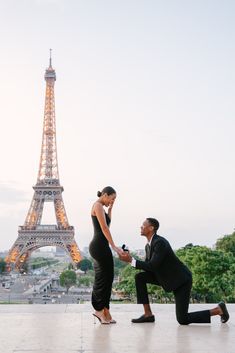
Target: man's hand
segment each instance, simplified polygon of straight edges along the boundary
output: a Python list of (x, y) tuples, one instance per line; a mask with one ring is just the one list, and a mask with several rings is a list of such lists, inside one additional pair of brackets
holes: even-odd
[(120, 255), (119, 253), (119, 259), (125, 262), (130, 263), (132, 262), (132, 257), (129, 252), (130, 251), (124, 251), (126, 252), (122, 252), (124, 253)]

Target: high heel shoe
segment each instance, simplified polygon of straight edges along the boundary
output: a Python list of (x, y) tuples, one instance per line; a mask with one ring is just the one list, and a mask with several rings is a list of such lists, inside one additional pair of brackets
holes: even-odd
[(93, 313), (92, 315), (99, 320), (101, 324), (107, 324), (105, 325), (110, 324), (110, 321), (105, 320), (102, 316), (100, 317)]
[(116, 320), (112, 319), (108, 322), (110, 322), (110, 324), (116, 324), (118, 322)]
[(104, 308), (104, 314), (106, 321), (107, 321), (111, 324), (115, 324), (117, 323), (116, 320), (112, 319), (112, 317), (109, 310), (110, 309)]

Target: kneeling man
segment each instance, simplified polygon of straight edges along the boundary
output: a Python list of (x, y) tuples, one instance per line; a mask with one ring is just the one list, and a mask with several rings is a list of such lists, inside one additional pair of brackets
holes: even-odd
[(210, 310), (199, 311), (188, 313), (189, 302), (192, 283), (192, 275), (189, 269), (181, 262), (172, 249), (169, 243), (164, 237), (156, 234), (159, 227), (159, 222), (154, 218), (147, 218), (143, 223), (141, 227), (141, 235), (147, 237), (147, 243), (145, 249), (146, 253), (146, 257), (145, 261), (136, 260), (127, 252), (119, 257), (121, 260), (131, 263), (131, 266), (144, 271), (136, 274), (135, 279), (137, 295), (137, 304), (143, 304), (144, 310), (144, 315), (136, 319), (132, 319), (133, 323), (155, 322), (155, 318), (151, 310), (147, 290), (147, 283), (155, 284), (161, 286), (165, 291), (174, 293), (176, 309), (176, 317), (178, 322), (182, 325), (187, 325), (191, 323), (211, 323), (211, 316), (220, 315), (222, 324), (228, 321), (229, 315), (225, 303), (221, 301), (218, 306)]

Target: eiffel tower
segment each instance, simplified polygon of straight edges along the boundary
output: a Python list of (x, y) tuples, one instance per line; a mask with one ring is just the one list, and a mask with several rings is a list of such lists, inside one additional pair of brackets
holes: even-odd
[[(54, 246), (62, 248), (69, 254), (74, 265), (78, 264), (82, 258), (74, 237), (74, 227), (69, 225), (62, 196), (63, 188), (60, 184), (59, 178), (57, 157), (56, 136), (55, 108), (54, 97), (54, 86), (56, 79), (56, 75), (55, 71), (52, 67), (51, 48), (50, 50), (49, 67), (45, 71), (46, 91), (42, 142), (40, 162), (37, 183), (33, 186), (34, 192), (33, 198), (23, 226), (19, 226), (18, 235), (16, 240), (5, 259), (9, 270), (14, 268), (21, 271), (23, 266), (33, 251), (46, 246)], [(41, 225), (44, 203), (46, 202), (53, 202), (55, 211), (57, 225)]]

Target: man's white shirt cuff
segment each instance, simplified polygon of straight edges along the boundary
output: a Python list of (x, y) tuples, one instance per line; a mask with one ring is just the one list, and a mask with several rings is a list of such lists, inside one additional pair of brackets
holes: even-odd
[(134, 267), (136, 267), (136, 259), (132, 258), (131, 266)]

